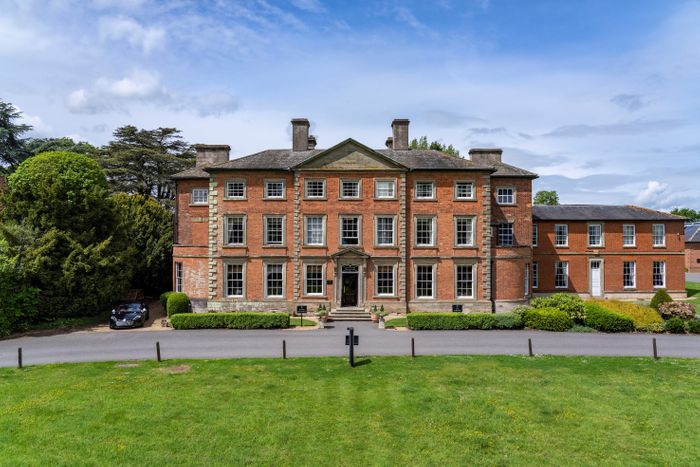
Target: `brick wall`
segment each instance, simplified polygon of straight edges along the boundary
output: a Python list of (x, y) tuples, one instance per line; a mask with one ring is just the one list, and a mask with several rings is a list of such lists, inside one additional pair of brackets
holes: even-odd
[(688, 272), (695, 273), (700, 273), (700, 243), (687, 243), (685, 246), (685, 266)]

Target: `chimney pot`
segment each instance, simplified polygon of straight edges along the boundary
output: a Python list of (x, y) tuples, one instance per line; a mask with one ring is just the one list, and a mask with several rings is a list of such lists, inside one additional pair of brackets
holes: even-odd
[(469, 150), (470, 160), (476, 163), (480, 163), (486, 165), (493, 165), (500, 164), (502, 160), (502, 149), (498, 148), (474, 148)]
[(308, 138), (308, 146), (307, 146), (309, 150), (313, 150), (316, 148), (317, 142), (316, 138), (314, 135), (310, 135)]
[(392, 149), (393, 149), (393, 137), (389, 136), (391, 137), (387, 137), (385, 144), (387, 148)]
[(208, 167), (229, 161), (230, 145), (211, 145), (199, 144), (194, 146), (196, 153), (196, 167), (200, 168), (204, 167)]
[(295, 118), (291, 120), (292, 128), (292, 151), (303, 151), (308, 150), (309, 142), (309, 121), (305, 118)]
[(407, 119), (394, 119), (392, 123), (392, 135), (393, 149), (398, 150), (405, 150), (409, 149), (409, 125), (410, 121)]

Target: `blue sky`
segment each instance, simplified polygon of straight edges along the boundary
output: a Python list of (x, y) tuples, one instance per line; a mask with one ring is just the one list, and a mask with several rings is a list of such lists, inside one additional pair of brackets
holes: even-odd
[(373, 147), (382, 147), (394, 117), (411, 118), (411, 136), (425, 135), (457, 146), (465, 155), (470, 147), (502, 146), (505, 161), (540, 173), (534, 189), (557, 189), (563, 203), (632, 203), (665, 210), (679, 205), (700, 208), (700, 1), (567, 1), (469, 0), (415, 1), (243, 0), (239, 1), (73, 0), (0, 0), (0, 98), (18, 105), (39, 136), (68, 136), (100, 145), (108, 141), (114, 128), (128, 123), (147, 128), (174, 126), (192, 143), (230, 144), (235, 157), (266, 148), (290, 147), (289, 119), (307, 116), (322, 148), (351, 136)]

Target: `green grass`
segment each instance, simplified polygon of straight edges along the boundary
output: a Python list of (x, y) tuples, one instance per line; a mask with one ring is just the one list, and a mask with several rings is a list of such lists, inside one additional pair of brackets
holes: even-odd
[(697, 314), (700, 314), (700, 283), (686, 282), (686, 290), (688, 294), (688, 298), (693, 298), (687, 301), (695, 306)]
[(290, 317), (290, 326), (294, 327), (295, 326), (301, 326), (303, 323), (303, 326), (316, 326), (318, 322), (298, 317)]
[(405, 317), (399, 317), (401, 318), (396, 318), (389, 320), (385, 322), (385, 327), (388, 328), (403, 327), (407, 327), (407, 318)]
[[(93, 465), (116, 464), (183, 465), (261, 464), (266, 465), (512, 465), (528, 464), (571, 465), (632, 464), (691, 465), (700, 457), (700, 426), (695, 416), (700, 410), (700, 361), (640, 358), (516, 357), (457, 356), (453, 357), (376, 357), (351, 370), (344, 358), (141, 362), (135, 367), (119, 367), (114, 363), (68, 364), (0, 370), (0, 465)], [(172, 368), (181, 365), (188, 371), (172, 374)]]

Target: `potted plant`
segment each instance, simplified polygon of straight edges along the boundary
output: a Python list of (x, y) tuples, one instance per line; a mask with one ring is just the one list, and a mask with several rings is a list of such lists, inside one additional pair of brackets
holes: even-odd
[(321, 304), (323, 305), (320, 305), (315, 313), (318, 319), (319, 327), (324, 329), (328, 314), (325, 305)]
[(384, 310), (384, 305), (381, 305), (381, 306), (380, 310), (375, 313), (377, 313), (378, 321), (378, 328), (380, 329), (384, 329), (385, 327), (385, 319), (384, 319), (388, 314), (388, 312)]
[(373, 305), (370, 312), (372, 322), (376, 322), (375, 323), (379, 321), (378, 311), (376, 305)]

